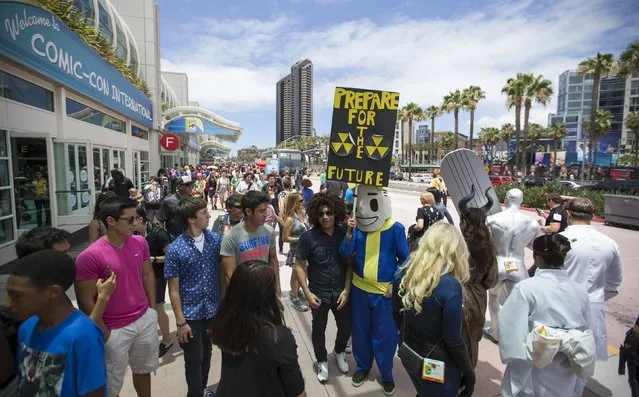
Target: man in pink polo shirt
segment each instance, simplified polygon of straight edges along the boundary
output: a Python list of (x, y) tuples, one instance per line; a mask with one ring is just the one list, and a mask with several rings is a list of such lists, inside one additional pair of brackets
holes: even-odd
[(122, 388), (127, 365), (131, 366), (134, 386), (139, 397), (151, 397), (151, 380), (150, 375), (159, 365), (159, 346), (156, 332), (157, 324), (157, 314), (154, 309), (156, 295), (155, 288), (155, 276), (150, 262), (149, 247), (144, 237), (133, 235), (135, 224), (138, 220), (136, 210), (137, 202), (128, 198), (114, 197), (101, 202), (99, 217), (107, 227), (106, 235), (94, 242), (77, 257), (75, 291), (80, 309), (89, 315), (95, 305), (96, 279), (105, 279), (113, 271), (117, 277), (117, 286), (112, 294), (102, 317), (102, 324), (110, 331), (106, 333), (105, 353), (107, 372), (107, 396), (112, 397), (118, 396)]

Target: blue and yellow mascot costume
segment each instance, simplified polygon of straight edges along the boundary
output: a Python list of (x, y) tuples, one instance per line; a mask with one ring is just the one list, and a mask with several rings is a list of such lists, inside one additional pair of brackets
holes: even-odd
[(384, 384), (393, 382), (392, 367), (397, 345), (398, 331), (392, 317), (392, 281), (397, 270), (410, 255), (404, 226), (391, 217), (391, 206), (387, 191), (374, 186), (359, 185), (356, 191), (356, 225), (350, 239), (344, 238), (341, 248), (341, 254), (345, 257), (353, 257), (353, 273), (351, 299), (353, 318), (352, 339), (353, 353), (357, 366), (357, 371), (369, 372), (375, 359)]

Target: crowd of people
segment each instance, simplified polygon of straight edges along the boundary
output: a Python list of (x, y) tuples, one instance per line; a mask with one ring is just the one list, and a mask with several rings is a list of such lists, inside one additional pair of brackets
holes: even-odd
[[(27, 396), (118, 396), (130, 367), (134, 389), (140, 397), (162, 394), (152, 390), (151, 375), (174, 344), (165, 307), (167, 292), (176, 323), (176, 341), (184, 354), (184, 373), (188, 397), (233, 396), (307, 396), (294, 337), (284, 319), (284, 300), (300, 312), (311, 310), (314, 368), (320, 383), (330, 380), (326, 333), (329, 311), (333, 314), (337, 328), (332, 357), (340, 374), (351, 371), (346, 355), (352, 351), (356, 364), (351, 380), (354, 387), (364, 384), (374, 362), (379, 369), (383, 394), (394, 395), (393, 359), (397, 353), (419, 396), (472, 396), (482, 336), (499, 345), (502, 361), (508, 365), (501, 384), (502, 396), (566, 396), (583, 392), (583, 380), (592, 374), (595, 359), (607, 359), (604, 302), (615, 295), (622, 280), (621, 263), (616, 243), (589, 225), (595, 209), (587, 199), (576, 198), (563, 207), (561, 197), (548, 196), (548, 219), (540, 224), (519, 212), (524, 193), (514, 188), (508, 192), (505, 211), (489, 216), (491, 197), (483, 208), (468, 207), (476, 192), (459, 200), (460, 228), (455, 227), (445, 205), (446, 190), (442, 179), (421, 196), (415, 224), (407, 230), (390, 216), (390, 199), (385, 191), (369, 190), (353, 209), (353, 191), (346, 183), (322, 180), (317, 193), (301, 170), (266, 173), (250, 166), (222, 168), (179, 166), (160, 172), (138, 191), (120, 171), (114, 170), (98, 200), (89, 229), (90, 245), (73, 260), (67, 253), (70, 248), (67, 232), (44, 226), (23, 234), (15, 246), (19, 258), (2, 269), (11, 275), (7, 284), (9, 307), (0, 312), (3, 326), (0, 338), (0, 394)], [(289, 297), (283, 299), (278, 255), (286, 242), (290, 247), (283, 264), (292, 268)], [(220, 382), (215, 391), (207, 388), (214, 344), (222, 351)], [(361, 228), (354, 215), (377, 215), (374, 227)], [(524, 265), (524, 247), (533, 247), (534, 267)], [(75, 309), (65, 291), (73, 285), (79, 309)], [(224, 209), (209, 228), (212, 209)], [(491, 327), (484, 329), (486, 309), (491, 315)], [(546, 351), (536, 351), (543, 335)]]

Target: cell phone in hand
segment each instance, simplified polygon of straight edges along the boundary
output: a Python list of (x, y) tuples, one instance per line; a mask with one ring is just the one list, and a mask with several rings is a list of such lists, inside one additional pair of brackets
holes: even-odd
[(536, 208), (536, 212), (538, 216), (543, 216), (543, 212), (538, 208)]
[(112, 273), (111, 266), (110, 264), (107, 264), (106, 271), (105, 279), (109, 277), (110, 277), (111, 273)]

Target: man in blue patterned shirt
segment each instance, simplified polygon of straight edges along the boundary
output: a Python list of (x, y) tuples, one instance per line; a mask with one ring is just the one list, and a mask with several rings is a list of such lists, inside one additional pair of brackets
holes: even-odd
[(220, 252), (221, 240), (218, 234), (207, 230), (210, 217), (207, 208), (207, 203), (201, 198), (185, 198), (176, 206), (176, 213), (182, 221), (185, 231), (170, 245), (165, 258), (165, 277), (168, 281), (170, 301), (176, 318), (178, 340), (184, 352), (186, 382), (188, 389), (188, 397), (214, 396), (213, 392), (206, 388), (211, 361), (212, 349), (212, 341), (207, 331), (217, 311), (220, 301)]

